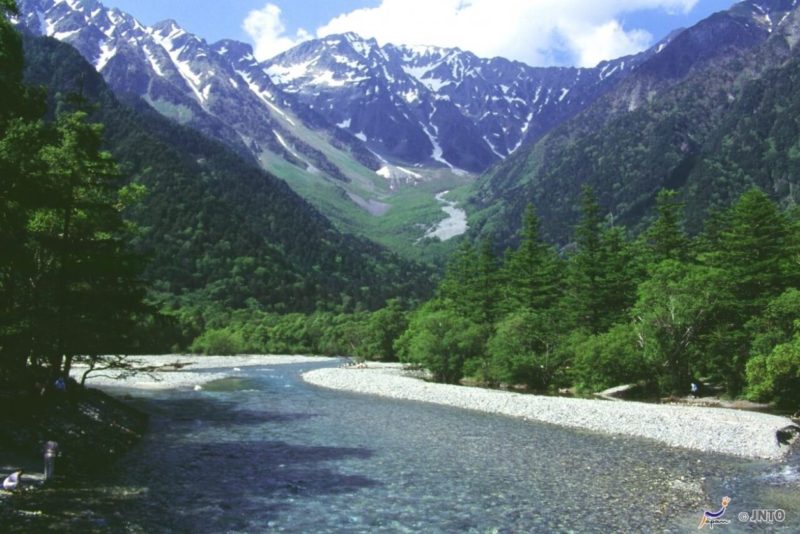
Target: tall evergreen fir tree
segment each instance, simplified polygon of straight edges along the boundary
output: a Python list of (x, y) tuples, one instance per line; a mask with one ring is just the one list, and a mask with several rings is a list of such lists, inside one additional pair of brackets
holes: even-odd
[(708, 338), (708, 350), (714, 366), (725, 381), (729, 395), (739, 395), (744, 388), (745, 370), (750, 354), (751, 337), (745, 328), (748, 322), (762, 314), (771, 300), (790, 287), (797, 287), (800, 276), (800, 267), (796, 260), (797, 250), (788, 219), (761, 190), (754, 188), (744, 193), (736, 203), (721, 216), (722, 227), (713, 229), (705, 241), (710, 250), (701, 255), (703, 261), (726, 272), (732, 295), (720, 316), (717, 326)]
[(689, 242), (684, 230), (682, 212), (684, 204), (679, 200), (676, 191), (664, 189), (657, 194), (657, 219), (646, 232), (645, 237), (650, 247), (653, 265), (668, 259), (681, 261), (686, 260)]
[(475, 311), (475, 319), (478, 324), (493, 326), (496, 317), (499, 298), (499, 285), (497, 281), (498, 269), (498, 259), (493, 248), (493, 243), (491, 239), (487, 238), (481, 242), (478, 253), (478, 261), (472, 286), (468, 294), (471, 301), (471, 306)]
[[(144, 193), (135, 184), (120, 190), (121, 178), (109, 154), (102, 151), (101, 126), (88, 123), (85, 112), (61, 113), (52, 125), (44, 123), (44, 100), (40, 91), (30, 90), (22, 84), (23, 57), (20, 38), (4, 16), (0, 18), (0, 234), (0, 366), (3, 370), (20, 369), (29, 363), (48, 366), (53, 374), (68, 373), (73, 357), (122, 351), (138, 313), (146, 311), (143, 305), (143, 287), (139, 279), (141, 260), (127, 251), (132, 229), (123, 219), (122, 210)], [(0, 10), (5, 15), (16, 12), (14, 2), (0, 0)]]
[(604, 310), (598, 321), (600, 331), (604, 331), (623, 319), (636, 301), (638, 284), (641, 280), (635, 267), (633, 246), (629, 242), (624, 228), (616, 226), (603, 230), (601, 237), (601, 251), (600, 260), (602, 267), (601, 281), (597, 289), (600, 294), (599, 299)]
[(441, 299), (450, 303), (460, 314), (464, 315), (469, 312), (469, 303), (464, 289), (471, 285), (474, 278), (478, 255), (476, 248), (469, 242), (464, 242), (454, 254), (449, 262), (443, 279), (436, 295)]
[[(40, 150), (38, 156), (43, 165), (44, 174), (36, 177), (46, 192), (28, 216), (29, 248), (34, 261), (30, 287), (30, 332), (33, 355), (48, 363), (53, 373), (66, 373), (74, 356), (80, 354), (96, 355), (121, 350), (120, 343), (133, 328), (133, 315), (142, 310), (143, 291), (138, 276), (141, 269), (140, 261), (126, 250), (130, 229), (122, 218), (123, 201), (118, 192), (120, 177), (109, 154), (101, 151), (101, 127), (88, 123), (84, 112), (61, 114), (51, 129), (48, 141)], [(131, 197), (131, 189), (125, 189), (125, 197)]]
[(543, 310), (551, 308), (561, 296), (561, 263), (555, 251), (542, 240), (540, 233), (539, 220), (532, 205), (528, 205), (524, 217), (520, 244), (516, 251), (509, 254), (502, 271), (503, 295), (501, 307), (506, 314), (524, 309)]
[(499, 292), (497, 281), (498, 263), (492, 247), (492, 241), (487, 239), (476, 247), (468, 243), (462, 246), (451, 261), (438, 293), (439, 297), (448, 301), (458, 314), (471, 320), (478, 324), (491, 325), (495, 318)]
[(800, 267), (795, 259), (797, 251), (791, 237), (791, 227), (788, 219), (760, 189), (754, 188), (747, 191), (727, 213), (725, 226), (719, 237), (711, 257), (714, 264), (729, 271), (735, 283), (736, 295), (744, 305), (743, 313), (751, 316), (762, 311), (770, 300), (780, 294), (789, 287), (795, 287), (800, 281)]
[(578, 251), (569, 259), (567, 301), (569, 312), (573, 315), (575, 325), (580, 328), (585, 328), (594, 333), (600, 333), (603, 321), (602, 316), (605, 312), (601, 288), (604, 272), (602, 242), (602, 219), (599, 206), (594, 191), (588, 186), (583, 186), (581, 198), (582, 218), (575, 230), (575, 239)]

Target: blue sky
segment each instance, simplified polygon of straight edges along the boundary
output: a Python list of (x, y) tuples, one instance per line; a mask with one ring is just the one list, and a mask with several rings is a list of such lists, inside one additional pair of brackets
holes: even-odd
[(176, 19), (185, 29), (212, 42), (222, 38), (232, 38), (254, 44), (258, 57), (265, 59), (308, 38), (344, 31), (351, 31), (386, 42), (460, 47), (483, 56), (500, 55), (538, 65), (566, 64), (589, 65), (646, 48), (676, 28), (688, 26), (716, 11), (728, 8), (735, 0), (229, 0), (101, 0), (104, 4), (122, 9), (149, 25), (166, 18)]

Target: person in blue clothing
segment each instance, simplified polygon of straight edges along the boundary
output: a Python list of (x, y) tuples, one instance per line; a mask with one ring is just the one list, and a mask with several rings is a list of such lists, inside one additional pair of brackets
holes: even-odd
[(62, 393), (66, 391), (66, 383), (63, 377), (61, 376), (56, 379), (54, 383), (54, 387), (58, 392), (62, 392)]

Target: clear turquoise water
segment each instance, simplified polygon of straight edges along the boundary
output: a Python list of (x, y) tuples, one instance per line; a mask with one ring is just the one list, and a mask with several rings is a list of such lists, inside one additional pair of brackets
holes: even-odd
[(123, 506), (93, 516), (93, 525), (139, 532), (410, 532), (686, 532), (697, 529), (703, 507), (717, 509), (724, 494), (733, 497), (726, 517), (733, 519), (727, 530), (752, 532), (752, 525), (738, 524), (735, 514), (758, 507), (784, 507), (788, 516), (781, 527), (788, 532), (800, 532), (800, 509), (797, 453), (785, 465), (670, 449), (644, 440), (622, 439), (422, 403), (390, 401), (373, 397), (329, 391), (304, 384), (298, 376), (310, 364), (244, 369), (244, 379), (199, 392), (155, 393), (133, 400), (152, 415), (151, 431), (144, 441), (106, 477), (108, 483), (133, 491)]

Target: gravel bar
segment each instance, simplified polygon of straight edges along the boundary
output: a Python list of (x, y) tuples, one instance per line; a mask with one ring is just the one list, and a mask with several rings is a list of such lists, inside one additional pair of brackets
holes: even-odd
[(471, 387), (431, 383), (404, 375), (398, 365), (370, 364), (368, 368), (325, 368), (307, 372), (302, 376), (306, 382), (320, 387), (392, 398), (426, 402), (522, 418), (526, 420), (553, 424), (599, 432), (651, 439), (675, 447), (749, 458), (781, 459), (791, 447), (780, 446), (776, 438), (776, 431), (793, 423), (789, 418), (759, 413), (728, 409), (633, 402), (613, 402), (602, 400), (539, 396)]
[[(223, 356), (180, 355), (159, 355), (155, 356), (132, 356), (128, 359), (138, 367), (159, 367), (177, 364), (180, 368), (167, 368), (149, 372), (143, 372), (131, 375), (116, 370), (100, 371), (88, 376), (86, 383), (89, 387), (107, 388), (123, 388), (151, 390), (186, 389), (202, 389), (202, 385), (212, 381), (236, 376), (243, 368), (294, 364), (328, 362), (330, 358), (306, 356), (260, 355)], [(73, 368), (72, 377), (78, 380), (86, 367), (82, 365), (77, 365)]]

